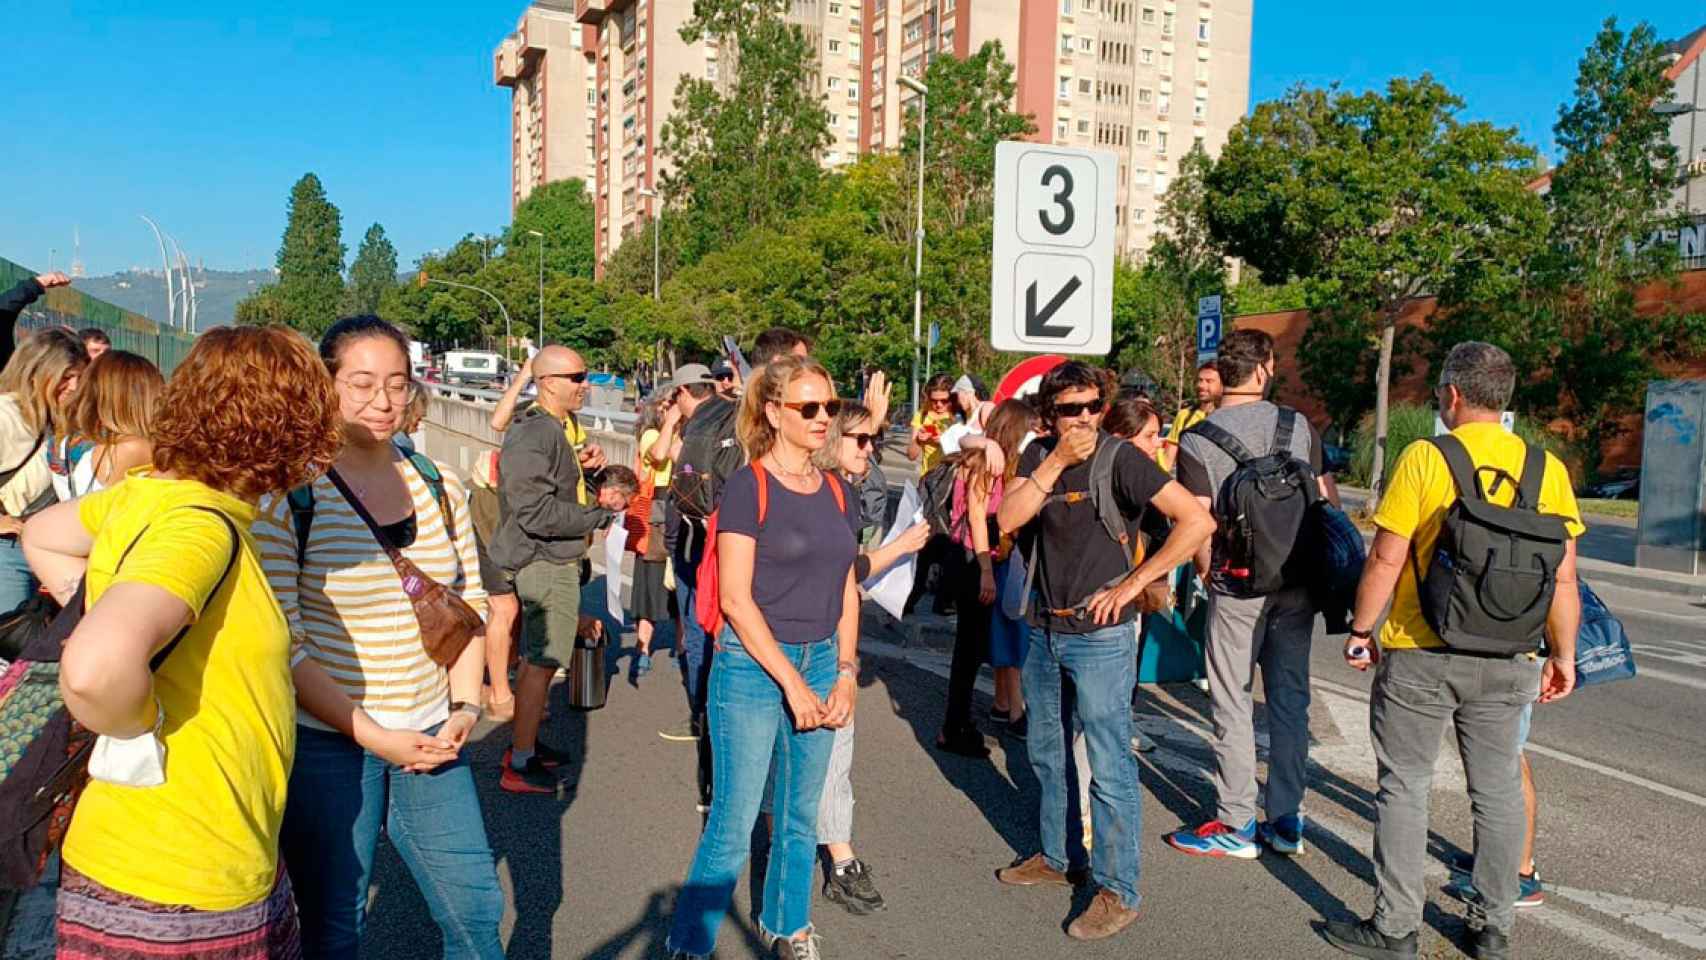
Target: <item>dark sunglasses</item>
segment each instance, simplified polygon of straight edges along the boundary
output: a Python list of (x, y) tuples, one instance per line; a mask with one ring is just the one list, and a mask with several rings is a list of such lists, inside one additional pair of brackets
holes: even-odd
[(719, 382), (731, 382), (735, 379), (733, 373), (718, 373), (715, 378)]
[(933, 404), (946, 404), (951, 402), (952, 398), (951, 396), (943, 397), (935, 397), (933, 396), (928, 399)]
[(578, 384), (587, 382), (589, 371), (584, 370), (576, 372), (545, 374), (537, 377), (538, 380), (544, 380), (556, 378), (562, 378)]
[(859, 449), (865, 449), (873, 445), (878, 438), (878, 435), (873, 433), (844, 433), (843, 438), (854, 441)]
[(1053, 405), (1053, 410), (1056, 417), (1066, 419), (1076, 418), (1086, 412), (1094, 415), (1102, 413), (1105, 407), (1104, 399), (1098, 398), (1087, 402), (1075, 403), (1057, 403)]
[(800, 414), (804, 420), (815, 420), (821, 411), (831, 418), (838, 415), (843, 404), (838, 398), (826, 401), (784, 402), (780, 405)]

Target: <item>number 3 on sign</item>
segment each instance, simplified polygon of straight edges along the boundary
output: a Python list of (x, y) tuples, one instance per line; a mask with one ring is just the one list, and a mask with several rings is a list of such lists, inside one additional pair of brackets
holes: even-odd
[(1073, 176), (1069, 168), (1059, 163), (1048, 166), (1043, 175), (1043, 184), (1047, 186), (1055, 181), (1059, 181), (1059, 189), (1052, 198), (1063, 214), (1057, 222), (1051, 218), (1051, 210), (1044, 210), (1038, 213), (1043, 228), (1051, 234), (1057, 236), (1065, 234), (1071, 230), (1075, 217), (1075, 212), (1070, 199), (1074, 184)]

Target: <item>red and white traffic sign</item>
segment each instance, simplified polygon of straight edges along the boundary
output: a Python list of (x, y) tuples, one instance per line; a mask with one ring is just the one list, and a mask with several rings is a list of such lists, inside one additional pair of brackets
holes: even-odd
[(1035, 394), (1039, 388), (1042, 377), (1059, 365), (1067, 361), (1067, 357), (1057, 354), (1045, 354), (1028, 358), (1015, 366), (1000, 381), (993, 395), (993, 402), (997, 404), (1014, 397), (1022, 398)]

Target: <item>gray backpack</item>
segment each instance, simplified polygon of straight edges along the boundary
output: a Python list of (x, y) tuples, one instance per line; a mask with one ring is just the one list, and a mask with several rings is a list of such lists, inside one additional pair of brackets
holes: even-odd
[[(1429, 439), (1445, 458), (1459, 497), (1447, 511), (1435, 543), (1429, 568), (1423, 576), (1412, 542), (1411, 562), (1417, 582), (1421, 610), (1427, 623), (1450, 649), (1485, 656), (1511, 657), (1536, 651), (1542, 646), (1545, 624), (1570, 536), (1563, 517), (1539, 512), (1539, 497), (1546, 467), (1545, 450), (1529, 444), (1520, 479), (1499, 468), (1475, 466), (1461, 440), (1449, 435)], [(1489, 502), (1481, 473), (1493, 474), (1492, 492), (1508, 481), (1517, 488), (1510, 508)]]
[[(1092, 456), (1088, 490), (1048, 495), (1043, 506), (1060, 502), (1071, 503), (1089, 500), (1095, 508), (1100, 525), (1109, 537), (1121, 546), (1127, 565), (1125, 571), (1099, 589), (1114, 585), (1131, 573), (1135, 566), (1135, 553), (1123, 514), (1115, 496), (1113, 478), (1118, 451), (1128, 441), (1103, 433)], [(1029, 608), (1040, 544), (1033, 543), (1026, 561), (1023, 595), (1018, 615), (1023, 617)]]

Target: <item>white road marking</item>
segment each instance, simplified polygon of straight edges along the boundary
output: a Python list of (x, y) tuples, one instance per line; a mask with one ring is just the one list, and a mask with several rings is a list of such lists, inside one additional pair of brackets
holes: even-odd
[(1706, 909), (1636, 899), (1613, 894), (1595, 892), (1549, 884), (1547, 890), (1551, 893), (1609, 915), (1669, 940), (1706, 953)]

